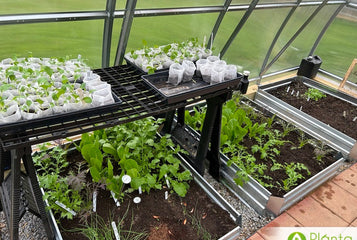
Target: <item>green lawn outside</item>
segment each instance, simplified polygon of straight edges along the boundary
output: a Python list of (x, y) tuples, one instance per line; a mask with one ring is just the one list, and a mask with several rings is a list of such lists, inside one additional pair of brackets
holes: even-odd
[[(69, 55), (75, 57), (79, 54), (86, 58), (89, 65), (94, 68), (101, 68), (102, 43), (104, 20), (91, 20), (90, 21), (5, 25), (0, 25), (0, 37), (2, 45), (0, 49), (0, 59), (16, 56), (26, 56), (30, 54), (40, 57), (63, 56)], [(152, 17), (143, 17), (134, 19), (128, 44), (127, 51), (143, 47), (142, 40), (146, 40), (149, 46), (160, 45), (178, 41), (184, 41), (192, 37), (198, 37), (202, 42), (205, 35), (207, 40), (218, 16), (218, 13), (183, 15)], [(289, 9), (277, 9), (255, 10), (223, 58), (229, 62), (242, 66), (242, 70), (250, 70), (253, 76), (257, 76), (259, 72), (266, 53), (275, 34)], [(356, 55), (357, 23), (337, 18), (326, 33), (315, 54), (319, 55), (323, 60), (322, 68), (342, 77)], [(5, 7), (0, 10), (0, 14), (9, 13), (41, 12), (60, 11), (100, 10), (105, 8), (105, 0), (90, 0), (86, 1), (56, 0), (51, 2), (44, 0), (27, 1), (19, 0), (6, 1)], [(298, 65), (303, 57), (306, 57), (319, 31), (322, 25), (316, 20), (292, 45), (271, 68), (271, 72)], [(218, 32), (213, 46), (215, 55), (219, 53), (244, 13), (240, 12), (227, 13)], [(297, 12), (282, 35), (273, 51), (273, 56), (281, 49), (311, 12), (315, 8), (304, 8)], [(111, 57), (111, 64), (113, 63), (121, 27), (122, 19), (116, 19), (114, 23)], [(160, 0), (150, 1), (138, 0), (137, 8), (145, 8), (150, 4), (155, 7), (160, 6)], [(222, 4), (222, 0), (200, 0), (195, 2), (195, 6), (214, 5)], [(178, 1), (168, 0), (163, 7), (186, 6), (190, 1)], [(19, 10), (13, 10), (19, 5), (23, 7)], [(323, 20), (326, 14), (317, 17)], [(116, 6), (123, 5), (120, 0)]]

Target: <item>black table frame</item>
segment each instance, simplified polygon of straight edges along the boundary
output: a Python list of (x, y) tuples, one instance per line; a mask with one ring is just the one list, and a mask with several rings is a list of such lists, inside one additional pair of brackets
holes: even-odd
[[(209, 144), (211, 142), (210, 166), (209, 171), (214, 177), (219, 178), (219, 150), (222, 108), (223, 103), (231, 97), (233, 91), (239, 89), (239, 80), (225, 89), (214, 91), (203, 96), (197, 96), (169, 105), (162, 96), (145, 84), (141, 77), (142, 73), (132, 66), (123, 65), (114, 67), (94, 70), (103, 80), (111, 84), (113, 93), (120, 97), (121, 101), (106, 106), (89, 109), (28, 121), (21, 121), (16, 123), (0, 125), (0, 188), (1, 206), (5, 213), (10, 233), (11, 240), (19, 240), (19, 223), (24, 213), (28, 210), (40, 217), (43, 223), (49, 239), (55, 239), (55, 229), (51, 223), (49, 214), (45, 209), (45, 205), (37, 179), (36, 172), (32, 159), (32, 145), (72, 136), (125, 123), (150, 116), (158, 116), (166, 113), (166, 121), (164, 125), (164, 132), (170, 132), (175, 112), (178, 111), (178, 123), (183, 125), (185, 106), (206, 99), (208, 108), (198, 149), (193, 166), (202, 175), (204, 171), (204, 162)], [(21, 160), (26, 170), (21, 172)], [(6, 168), (10, 168), (8, 176), (6, 177)], [(11, 162), (10, 167), (5, 163)]]

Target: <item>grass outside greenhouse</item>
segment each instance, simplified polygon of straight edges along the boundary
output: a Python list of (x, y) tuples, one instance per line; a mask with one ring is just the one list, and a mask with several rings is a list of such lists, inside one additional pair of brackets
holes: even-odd
[[(80, 54), (87, 59), (87, 63), (93, 68), (101, 68), (102, 44), (102, 37), (104, 24), (104, 20), (89, 20), (87, 21), (8, 25), (0, 26), (0, 33), (2, 45), (0, 52), (0, 59), (17, 56), (21, 57), (31, 55), (39, 57), (61, 57), (67, 55), (74, 57)], [(143, 47), (143, 40), (147, 41), (149, 46), (160, 45), (178, 41), (184, 41), (192, 37), (197, 37), (201, 40), (210, 33), (217, 18), (217, 13), (204, 14), (152, 17), (134, 19), (128, 44), (127, 51)], [(251, 71), (253, 77), (258, 75), (267, 50), (277, 29), (289, 9), (276, 9), (267, 11), (254, 11), (259, 12), (249, 18), (247, 24), (238, 35), (226, 54), (223, 58), (228, 61)], [(357, 39), (357, 22), (337, 18), (329, 28), (315, 53), (321, 57), (323, 61), (322, 68), (339, 76), (343, 77), (351, 62), (356, 48), (356, 43), (350, 39)], [(56, 1), (50, 4), (44, 0), (38, 0), (37, 4), (20, 1), (10, 1), (0, 10), (0, 14), (14, 13), (49, 12), (77, 11), (82, 10), (101, 10), (105, 8), (105, 0), (99, 1), (91, 0), (82, 5), (77, 1), (67, 1), (56, 4)], [(304, 36), (294, 42), (287, 52), (282, 55), (281, 59), (273, 65), (271, 71), (279, 70), (293, 66), (297, 66), (300, 62), (301, 58), (306, 57), (314, 41), (304, 41)], [(213, 47), (217, 50), (213, 53), (218, 54), (242, 16), (245, 12), (234, 12), (227, 14), (217, 35)], [(164, 6), (160, 6), (159, 1), (151, 1), (149, 6), (143, 1), (138, 1), (137, 8), (160, 7), (180, 7), (185, 5), (220, 5), (223, 1), (211, 0), (205, 0), (196, 3), (169, 1)], [(114, 23), (110, 65), (113, 63), (118, 42), (122, 19), (115, 19)], [(281, 44), (275, 47), (273, 54), (277, 53), (290, 37), (292, 33), (287, 33)], [(268, 18), (272, 22), (268, 26), (272, 26), (270, 31), (262, 33), (261, 29)], [(123, 3), (117, 3), (117, 9), (123, 9)], [(300, 51), (293, 52), (296, 44)], [(272, 12), (276, 16), (282, 16), (271, 19)], [(294, 32), (296, 29), (287, 29), (287, 32)], [(23, 8), (18, 8), (20, 2)]]

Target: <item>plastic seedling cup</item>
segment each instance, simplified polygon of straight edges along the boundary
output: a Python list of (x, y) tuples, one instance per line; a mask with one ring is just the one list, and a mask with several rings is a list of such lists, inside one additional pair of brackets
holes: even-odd
[(224, 79), (227, 80), (231, 80), (237, 77), (237, 67), (234, 65), (229, 64), (231, 65), (227, 65), (225, 66), (225, 70)]
[(201, 73), (201, 68), (202, 66), (207, 64), (208, 62), (208, 60), (206, 59), (200, 59), (196, 61), (196, 73), (198, 76), (202, 76)]
[(208, 57), (207, 58), (208, 62), (210, 63), (214, 63), (221, 60), (220, 59), (218, 56), (210, 56)]
[(196, 67), (194, 63), (193, 62), (188, 60), (184, 60), (182, 64), (182, 65), (184, 69), (183, 77), (182, 82), (187, 82), (191, 81), (196, 69)]
[(173, 85), (177, 86), (182, 80), (184, 71), (184, 67), (178, 63), (175, 63), (171, 65), (169, 69), (169, 73), (168, 82)]
[(211, 74), (211, 82), (209, 83), (214, 84), (218, 83), (223, 82), (225, 74), (225, 67), (223, 66), (217, 66), (213, 67)]
[(201, 66), (201, 69), (200, 69), (203, 81), (208, 82), (206, 83), (211, 83), (211, 76), (212, 68), (211, 64), (207, 64), (209, 63), (206, 64)]

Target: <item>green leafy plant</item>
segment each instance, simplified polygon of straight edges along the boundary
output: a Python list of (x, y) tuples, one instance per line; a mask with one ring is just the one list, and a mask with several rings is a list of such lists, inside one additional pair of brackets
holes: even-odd
[(290, 190), (294, 187), (298, 185), (298, 181), (306, 178), (302, 175), (301, 171), (306, 171), (309, 176), (311, 174), (307, 167), (304, 164), (300, 163), (296, 163), (292, 162), (294, 163), (287, 164), (284, 166), (285, 170), (285, 174), (286, 173), (288, 177), (286, 179), (282, 180), (282, 183), (278, 182), (278, 186), (279, 184), (283, 190), (288, 191)]
[(131, 176), (130, 188), (126, 191), (132, 191), (141, 188), (143, 192), (148, 192), (152, 189), (161, 189), (164, 184), (168, 181), (174, 192), (181, 196), (185, 195), (189, 186), (186, 182), (192, 178), (188, 170), (181, 171), (180, 166), (180, 162), (174, 155), (184, 152), (179, 147), (174, 145), (168, 135), (157, 139), (157, 130), (160, 124), (164, 120), (156, 120), (152, 117), (120, 125), (110, 128), (96, 131), (92, 134), (83, 134), (81, 144), (77, 147), (81, 152), (83, 157), (88, 163), (90, 168), (90, 172), (94, 181), (105, 183), (107, 188), (115, 193), (117, 197), (123, 197), (123, 184), (121, 179), (124, 174)]
[(80, 189), (75, 189), (71, 188), (67, 181), (68, 180), (66, 176), (64, 178), (62, 175), (68, 165), (66, 158), (67, 151), (59, 146), (57, 146), (49, 150), (46, 150), (45, 144), (41, 148), (41, 152), (34, 155), (33, 157), (34, 163), (37, 169), (37, 173), (39, 181), (40, 187), (44, 188), (45, 192), (43, 198), (48, 201), (50, 209), (56, 213), (60, 214), (60, 218), (65, 218), (72, 219), (73, 217), (72, 213), (64, 209), (55, 202), (59, 202), (63, 204), (68, 208), (75, 212), (79, 212), (83, 207), (84, 202), (80, 194)]
[(315, 88), (309, 88), (304, 94), (305, 98), (307, 99), (311, 99), (315, 101), (317, 101), (327, 96), (325, 95), (327, 94), (325, 94), (321, 91)]

